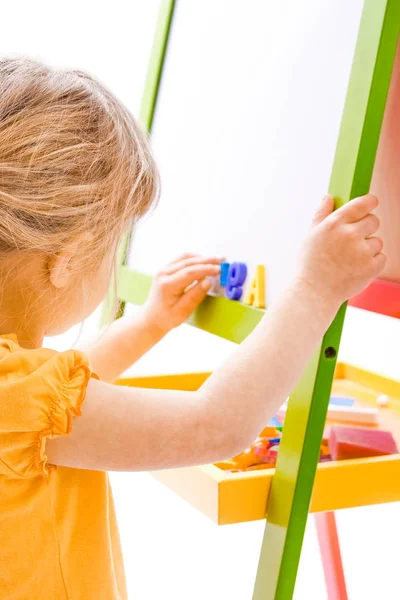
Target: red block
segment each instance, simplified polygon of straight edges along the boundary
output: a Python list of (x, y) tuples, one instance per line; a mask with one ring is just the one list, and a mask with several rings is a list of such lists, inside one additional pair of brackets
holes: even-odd
[(398, 449), (395, 440), (390, 432), (378, 430), (336, 426), (332, 426), (329, 439), (329, 448), (332, 460), (339, 460), (379, 456), (398, 453)]

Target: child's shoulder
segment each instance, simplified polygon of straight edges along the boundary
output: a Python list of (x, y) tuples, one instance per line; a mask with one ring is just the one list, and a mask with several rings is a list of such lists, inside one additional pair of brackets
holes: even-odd
[[(4, 389), (10, 381), (19, 381), (21, 387), (29, 384), (31, 391), (34, 380), (48, 386), (49, 380), (58, 381), (63, 384), (79, 370), (85, 373), (90, 371), (87, 356), (79, 350), (69, 350), (62, 352), (46, 348), (27, 349), (20, 346), (16, 334), (0, 334), (0, 387)], [(27, 376), (31, 376), (28, 381)]]
[(44, 348), (32, 349), (23, 349), (14, 334), (0, 336), (0, 432), (2, 456), (12, 472), (26, 476), (47, 472), (44, 452), (45, 438), (68, 434), (71, 430), (72, 418), (81, 414), (81, 405), (84, 400), (87, 384), (92, 374), (85, 354), (77, 350), (61, 352)]
[(22, 360), (27, 364), (31, 361), (34, 363), (38, 360), (43, 361), (51, 357), (54, 351), (46, 348), (40, 348), (29, 350), (20, 346), (18, 340), (17, 335), (13, 333), (8, 333), (6, 334), (0, 334), (0, 361), (10, 357), (10, 355), (14, 355), (18, 354), (18, 358)]

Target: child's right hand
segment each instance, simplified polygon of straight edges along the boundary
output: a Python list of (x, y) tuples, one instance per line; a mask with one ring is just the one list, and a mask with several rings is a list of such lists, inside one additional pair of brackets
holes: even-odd
[(313, 221), (313, 228), (304, 245), (298, 279), (314, 290), (321, 298), (339, 306), (351, 297), (360, 292), (381, 272), (385, 265), (386, 257), (381, 253), (383, 246), (382, 239), (373, 236), (380, 226), (378, 218), (371, 213), (378, 205), (378, 198), (369, 194), (355, 199), (333, 212), (334, 204), (331, 196), (326, 196)]

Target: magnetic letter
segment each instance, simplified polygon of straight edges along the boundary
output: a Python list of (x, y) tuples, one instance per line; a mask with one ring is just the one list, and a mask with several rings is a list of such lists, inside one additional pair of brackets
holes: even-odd
[(222, 262), (220, 266), (221, 271), (220, 272), (220, 284), (223, 288), (224, 287), (226, 286), (230, 264), (229, 262)]
[(229, 299), (234, 300), (240, 300), (243, 292), (243, 288), (242, 287), (245, 281), (247, 274), (247, 268), (246, 264), (242, 263), (231, 263), (228, 273), (226, 285), (226, 295)]
[(257, 308), (265, 308), (265, 269), (264, 265), (257, 265), (255, 275), (249, 288), (245, 296), (243, 301), (245, 304), (252, 305)]

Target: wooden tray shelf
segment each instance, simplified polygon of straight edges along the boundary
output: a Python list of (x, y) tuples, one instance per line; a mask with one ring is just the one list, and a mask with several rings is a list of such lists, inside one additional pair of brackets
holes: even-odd
[[(152, 475), (219, 525), (265, 519), (268, 496), (275, 470), (271, 469), (238, 473), (230, 473), (222, 470), (213, 465), (158, 471)], [(390, 456), (325, 463), (319, 464), (311, 504), (311, 512), (316, 512), (391, 502), (400, 500), (400, 454)], [(338, 395), (349, 395), (357, 399), (358, 406), (376, 406), (376, 399), (381, 393), (390, 396), (390, 407), (380, 409), (380, 428), (391, 430), (400, 448), (400, 382), (339, 362), (336, 370), (332, 393)], [(116, 383), (129, 386), (158, 388), (195, 390), (208, 378), (209, 373), (183, 374), (119, 379)]]

